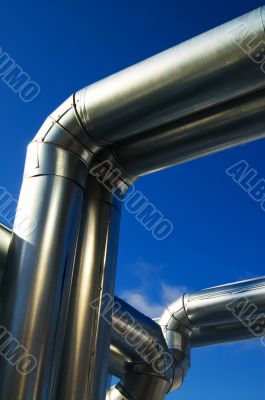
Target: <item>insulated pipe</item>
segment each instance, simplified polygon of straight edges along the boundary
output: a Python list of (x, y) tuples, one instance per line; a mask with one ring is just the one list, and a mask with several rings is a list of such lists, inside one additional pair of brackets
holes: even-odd
[(265, 87), (265, 77), (260, 68), (263, 58), (262, 46), (265, 39), (264, 26), (264, 8), (259, 8), (253, 11), (150, 58), (90, 86), (76, 95), (77, 107), (82, 122), (91, 136), (97, 141), (108, 144), (132, 137), (136, 134), (212, 107), (216, 105)]
[(138, 361), (146, 362), (157, 355), (161, 350), (168, 351), (167, 345), (159, 325), (155, 322), (119, 298), (115, 297), (113, 306), (112, 319), (112, 323), (111, 342), (114, 347), (118, 347), (121, 352), (131, 359), (134, 359)]
[[(259, 278), (253, 280), (245, 281), (234, 284), (226, 285), (201, 291), (196, 294), (186, 295), (192, 313), (199, 315), (198, 309), (195, 311), (196, 307), (201, 308), (195, 299), (199, 298), (201, 302), (219, 301), (214, 305), (219, 311), (214, 310), (212, 315), (206, 319), (204, 315), (201, 322), (192, 330), (191, 343), (191, 347), (197, 347), (247, 339), (255, 338), (253, 327), (257, 327), (257, 322), (263, 323), (263, 317), (265, 320), (265, 310), (262, 291), (264, 290), (265, 282), (265, 278)], [(120, 324), (122, 319), (122, 314), (132, 308), (120, 299), (115, 298), (115, 301), (125, 306), (119, 310), (119, 314), (115, 313), (116, 317), (113, 322), (112, 337), (112, 342), (110, 354), (110, 373), (118, 377), (122, 378), (124, 371), (124, 361), (141, 360), (140, 356), (135, 351), (134, 346), (129, 346), (127, 341), (123, 340), (125, 335), (118, 334), (119, 330), (117, 323)], [(227, 313), (225, 298), (230, 297), (232, 291), (240, 293), (238, 300), (242, 307), (246, 311), (240, 316), (240, 321), (235, 319), (233, 314), (229, 314), (226, 320), (220, 320), (219, 312), (222, 312), (223, 316)], [(6, 258), (12, 232), (3, 225), (0, 225), (0, 240), (1, 248), (0, 257), (2, 260)], [(129, 314), (134, 315), (135, 323), (147, 328), (149, 318), (142, 315), (135, 310)], [(158, 325), (152, 321), (152, 325), (157, 326), (151, 330), (147, 329), (153, 338), (158, 338)], [(208, 304), (207, 307), (203, 306), (202, 310), (210, 312)], [(0, 267), (2, 274), (4, 265), (0, 263)], [(253, 303), (257, 307), (257, 311), (253, 310)], [(250, 301), (250, 295), (254, 297)], [(238, 318), (240, 315), (240, 309), (238, 314)], [(222, 299), (222, 303), (218, 302)]]
[(96, 179), (91, 177), (88, 183), (87, 196), (85, 200), (86, 205), (82, 217), (84, 223), (80, 233), (68, 313), (64, 345), (56, 399), (84, 399), (97, 400), (105, 398), (108, 374), (108, 358), (106, 354), (110, 346), (112, 301), (108, 308), (106, 302), (114, 291), (115, 272), (120, 216), (120, 205), (113, 197)]
[[(196, 293), (186, 294), (178, 299), (167, 308), (158, 322), (164, 333), (169, 349), (181, 350), (187, 348), (187, 340), (191, 348), (255, 338), (260, 338), (264, 341), (265, 333), (265, 277), (248, 280), (206, 289)], [(122, 335), (117, 341), (115, 331), (115, 326), (117, 323), (114, 317), (112, 339), (115, 344), (115, 352), (120, 351), (120, 357), (115, 359), (115, 370), (122, 379), (124, 368), (128, 355), (130, 355), (130, 360), (139, 358), (139, 356), (135, 351), (133, 355), (134, 348), (130, 348)], [(114, 370), (112, 366), (114, 362), (114, 349), (111, 349), (110, 356), (110, 371)], [(123, 313), (132, 308), (124, 303)], [(142, 318), (136, 318), (136, 324), (139, 325)], [(116, 297), (117, 302), (121, 301)], [(123, 319), (122, 314), (119, 319)]]
[[(264, 38), (263, 19), (263, 9), (258, 9), (249, 14), (186, 43), (82, 90), (71, 97), (46, 120), (29, 148), (24, 181), (20, 197), (20, 207), (29, 214), (29, 228), (21, 232), (15, 228), (8, 256), (0, 298), (0, 325), (5, 327), (36, 359), (37, 366), (29, 375), (21, 374), (2, 359), (0, 363), (0, 397), (16, 400), (46, 398), (57, 385), (62, 347), (59, 337), (64, 334), (67, 312), (75, 301), (70, 293), (75, 261), (75, 253), (83, 195), (86, 190), (86, 183), (90, 168), (101, 160), (116, 158), (115, 165), (122, 172), (117, 186), (123, 191), (128, 187), (127, 182), (142, 174), (179, 162), (179, 156), (173, 152), (161, 162), (153, 146), (151, 159), (142, 151), (134, 169), (124, 158), (124, 165), (119, 163), (122, 151), (132, 154), (127, 142), (118, 148), (109, 148), (111, 144), (138, 136), (137, 145), (139, 149), (139, 134), (149, 129), (189, 118), (196, 112), (204, 112), (223, 103), (242, 97), (248, 104), (251, 93), (264, 88), (264, 75), (260, 71), (262, 51), (259, 47)], [(199, 155), (205, 154), (217, 148), (209, 145), (209, 135), (206, 139), (199, 137), (196, 146), (200, 148)], [(259, 102), (252, 104), (259, 109), (247, 112), (247, 121), (241, 112), (235, 121), (249, 124), (260, 111)], [(98, 349), (102, 332), (99, 327), (98, 335), (93, 338), (95, 342), (89, 350), (88, 358), (94, 357), (93, 349)], [(221, 131), (216, 146), (222, 148), (232, 144)], [(236, 144), (244, 142), (250, 131), (238, 130)], [(254, 129), (248, 140), (264, 136), (260, 126)], [(88, 377), (89, 387), (95, 388), (95, 374)], [(242, 51), (242, 44), (251, 46), (252, 52)], [(91, 327), (93, 332), (102, 324), (94, 321)], [(192, 145), (189, 156), (188, 151), (185, 160), (195, 156)], [(166, 144), (167, 130), (163, 128), (162, 137)], [(82, 220), (80, 233), (87, 222)], [(160, 153), (168, 152), (166, 145)], [(143, 146), (148, 150), (148, 141)], [(147, 160), (146, 165), (142, 165), (143, 159)], [(174, 139), (178, 133), (170, 135)], [(77, 261), (77, 271), (81, 269)], [(90, 298), (89, 293), (85, 293), (85, 297)], [(200, 126), (193, 133), (199, 132)], [(79, 342), (74, 339), (76, 347)], [(107, 346), (107, 338), (103, 346)]]
[(165, 396), (169, 391), (180, 387), (189, 368), (189, 340), (185, 333), (178, 330), (172, 330), (170, 335), (163, 335), (163, 331), (159, 325), (147, 316), (145, 316), (120, 299), (115, 298), (112, 319), (112, 350), (114, 353), (114, 365), (111, 366), (111, 370), (117, 373), (121, 379), (117, 385), (108, 390), (106, 399), (151, 400), (163, 400)]
[(127, 171), (132, 175), (143, 175), (212, 153), (265, 137), (264, 109), (265, 107), (265, 90), (261, 90), (238, 99), (231, 101), (213, 108), (193, 115), (161, 127), (141, 133), (132, 138), (113, 145), (111, 149), (113, 153)]
[[(85, 165), (72, 154), (48, 145), (42, 144), (37, 155), (35, 146), (29, 146), (27, 158), (27, 166), (19, 200), (17, 216), (6, 262), (6, 266), (0, 292), (0, 325), (6, 330), (5, 335), (1, 334), (1, 347), (4, 352), (0, 360), (0, 398), (14, 400), (35, 400), (49, 397), (49, 385), (54, 369), (54, 354), (56, 354), (55, 339), (61, 324), (59, 315), (64, 313), (66, 290), (69, 283), (82, 202), (82, 172), (86, 171)], [(17, 220), (22, 212), (27, 215), (28, 224), (21, 229)], [(54, 168), (60, 169), (61, 176), (48, 173)], [(42, 173), (38, 173), (40, 168)]]
[[(265, 346), (265, 331), (262, 337), (256, 336), (255, 337), (254, 332), (251, 327), (252, 323), (255, 327), (255, 320), (251, 320), (246, 323), (239, 322), (232, 324), (225, 324), (217, 326), (211, 326), (202, 328), (194, 329), (192, 333), (191, 344), (192, 348), (197, 348), (212, 345), (222, 344), (240, 341), (244, 340), (257, 339), (261, 340)], [(259, 323), (263, 326), (265, 325), (265, 314), (259, 319)]]
[(206, 345), (253, 338), (265, 338), (265, 277), (257, 279), (249, 280), (204, 290), (200, 292), (185, 296), (185, 309), (188, 317), (193, 327), (191, 342), (192, 347), (204, 346)]

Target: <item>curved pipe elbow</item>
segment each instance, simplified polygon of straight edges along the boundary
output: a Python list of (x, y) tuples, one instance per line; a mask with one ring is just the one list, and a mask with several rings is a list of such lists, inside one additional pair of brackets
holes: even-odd
[(170, 352), (174, 360), (173, 369), (173, 378), (170, 390), (171, 391), (175, 390), (182, 386), (182, 385), (190, 367), (190, 341), (192, 333), (192, 325), (186, 313), (185, 303), (187, 295), (183, 295), (167, 307), (166, 308), (158, 322), (161, 327), (163, 333)]
[[(118, 299), (114, 302), (112, 344), (117, 345), (126, 354), (132, 356), (131, 361), (124, 363), (124, 373), (120, 382), (115, 386), (108, 390), (106, 400), (118, 399), (131, 400), (151, 400), (155, 398), (161, 400), (171, 391), (175, 390), (181, 386), (190, 367), (190, 345), (191, 325), (185, 313), (184, 300), (183, 296), (166, 308), (158, 324), (146, 317), (124, 302)], [(136, 354), (137, 341), (132, 343), (131, 352), (128, 348), (128, 340), (123, 339), (130, 333), (134, 333), (138, 332), (135, 338), (140, 335), (146, 351), (145, 354)], [(153, 362), (147, 362), (146, 355), (152, 353), (152, 350), (157, 349), (156, 340), (164, 352), (157, 355)], [(116, 302), (119, 306), (115, 307)]]
[(92, 127), (87, 123), (83, 123), (84, 118), (79, 114), (82, 109), (82, 116), (84, 112), (88, 121), (89, 110), (86, 109), (85, 98), (82, 94), (88, 89), (85, 88), (72, 95), (47, 117), (43, 124), (31, 143), (31, 147), (38, 145), (37, 155), (29, 157), (27, 162), (25, 174), (29, 176), (36, 172), (31, 169), (36, 169), (36, 165), (32, 165), (32, 161), (39, 157), (40, 149), (44, 148), (46, 149), (49, 144), (51, 149), (53, 145), (53, 152), (62, 153), (56, 157), (54, 164), (58, 164), (58, 158), (63, 158), (63, 151), (83, 164), (88, 169), (86, 175), (90, 172), (92, 167), (101, 166), (102, 181), (108, 180), (115, 181), (115, 188), (119, 188), (123, 194), (136, 178), (128, 174), (113, 155), (107, 143), (101, 143), (98, 139), (91, 136)]

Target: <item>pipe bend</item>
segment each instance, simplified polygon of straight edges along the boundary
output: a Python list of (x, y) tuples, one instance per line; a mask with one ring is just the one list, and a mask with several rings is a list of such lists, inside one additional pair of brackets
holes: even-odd
[[(85, 104), (80, 103), (86, 99), (81, 94), (87, 90), (87, 88), (78, 91), (79, 95), (73, 94), (48, 116), (34, 138), (32, 143), (38, 143), (54, 145), (57, 148), (69, 153), (80, 159), (88, 168), (86, 175), (90, 172), (92, 167), (99, 166), (103, 172), (100, 180), (113, 180), (116, 176), (115, 183), (115, 190), (118, 186), (122, 193), (126, 192), (131, 183), (135, 181), (135, 177), (127, 173), (118, 160), (111, 151), (107, 143), (102, 143), (91, 136), (87, 128), (83, 123), (80, 114), (80, 110), (85, 110)], [(115, 177), (110, 171), (116, 173)]]
[[(180, 387), (181, 386), (190, 367), (190, 347), (191, 325), (185, 312), (184, 303), (184, 295), (169, 306), (168, 305), (158, 323), (143, 315), (123, 301), (117, 298), (115, 300), (113, 310), (112, 327), (112, 343), (120, 349), (124, 355), (131, 356), (131, 361), (124, 361), (120, 382), (115, 386), (109, 389), (106, 399), (146, 400), (163, 399), (167, 393)], [(139, 345), (139, 336), (141, 337), (140, 346)], [(143, 349), (143, 351), (139, 353), (138, 349)], [(134, 341), (129, 337), (134, 336)], [(154, 357), (150, 358), (151, 353)]]
[(187, 295), (183, 295), (167, 307), (166, 308), (158, 322), (161, 327), (163, 333), (171, 355), (174, 361), (173, 368), (173, 377), (170, 391), (176, 390), (178, 388), (182, 385), (190, 367), (190, 340), (192, 333), (192, 325), (186, 313), (185, 303)]

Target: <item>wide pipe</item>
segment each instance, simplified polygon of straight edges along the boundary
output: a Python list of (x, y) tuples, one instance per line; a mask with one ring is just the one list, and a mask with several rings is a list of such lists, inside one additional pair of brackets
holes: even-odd
[(246, 96), (215, 107), (161, 127), (136, 135), (134, 138), (126, 140), (116, 144), (111, 147), (113, 153), (127, 171), (132, 175), (143, 175), (181, 163), (194, 159), (248, 142), (264, 138), (265, 134), (264, 109), (265, 107), (265, 90), (261, 90)]
[(108, 144), (133, 137), (137, 134), (193, 114), (247, 94), (265, 87), (265, 76), (260, 67), (259, 63), (250, 58), (248, 51), (257, 50), (251, 53), (253, 57), (258, 57), (258, 51), (265, 39), (264, 26), (264, 8), (259, 8), (249, 13), (244, 15), (148, 59), (89, 86), (83, 91), (76, 95), (77, 108), (84, 126), (92, 137), (103, 144)]
[[(8, 333), (10, 343), (6, 335), (1, 335), (2, 354), (7, 356), (0, 359), (0, 398), (14, 400), (35, 400), (49, 397), (50, 384), (54, 371), (56, 361), (54, 356), (59, 348), (56, 344), (56, 337), (61, 325), (60, 313), (64, 313), (66, 289), (69, 281), (74, 254), (83, 197), (82, 180), (78, 179), (79, 173), (86, 168), (76, 157), (69, 153), (62, 155), (63, 150), (50, 148), (50, 145), (42, 145), (37, 158), (33, 147), (29, 147), (27, 157), (27, 166), (21, 191), (15, 225), (6, 262), (4, 274), (0, 292), (0, 324)], [(23, 213), (27, 218), (29, 224), (20, 226), (18, 220)], [(60, 168), (61, 175), (48, 173), (48, 169)], [(30, 364), (20, 362), (23, 355), (29, 358)], [(45, 174), (40, 174), (36, 164), (37, 159), (40, 167)], [(52, 155), (47, 166), (47, 151)], [(68, 174), (70, 164), (72, 173)], [(7, 362), (10, 356), (12, 362)]]

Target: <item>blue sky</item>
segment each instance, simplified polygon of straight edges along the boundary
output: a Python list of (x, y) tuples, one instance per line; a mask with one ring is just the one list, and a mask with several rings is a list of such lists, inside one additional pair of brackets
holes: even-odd
[[(1, 98), (0, 119), (1, 142), (0, 153), (0, 184), (16, 197), (19, 193), (27, 144), (32, 138), (46, 116), (71, 93), (84, 86), (255, 8), (263, 4), (259, 1), (241, 0), (216, 2), (203, 0), (172, 1), (168, 0), (100, 1), (13, 1), (3, 0), (1, 4), (0, 45), (40, 86), (41, 92), (37, 99), (31, 103), (25, 103), (0, 80), (0, 94)], [(265, 141), (254, 143), (185, 164), (142, 178), (137, 184), (137, 188), (173, 222), (175, 228), (173, 233), (167, 240), (158, 242), (125, 210), (122, 219), (116, 292), (141, 307), (147, 313), (154, 314), (160, 311), (163, 305), (182, 290), (195, 290), (232, 281), (264, 275), (264, 260), (265, 212), (224, 172), (228, 167), (244, 158), (256, 170), (261, 178), (265, 177), (265, 166), (264, 161)], [(169, 399), (227, 399), (257, 400), (264, 391), (265, 350), (258, 341), (214, 347), (197, 350), (192, 353), (192, 369), (182, 389), (171, 395)]]

